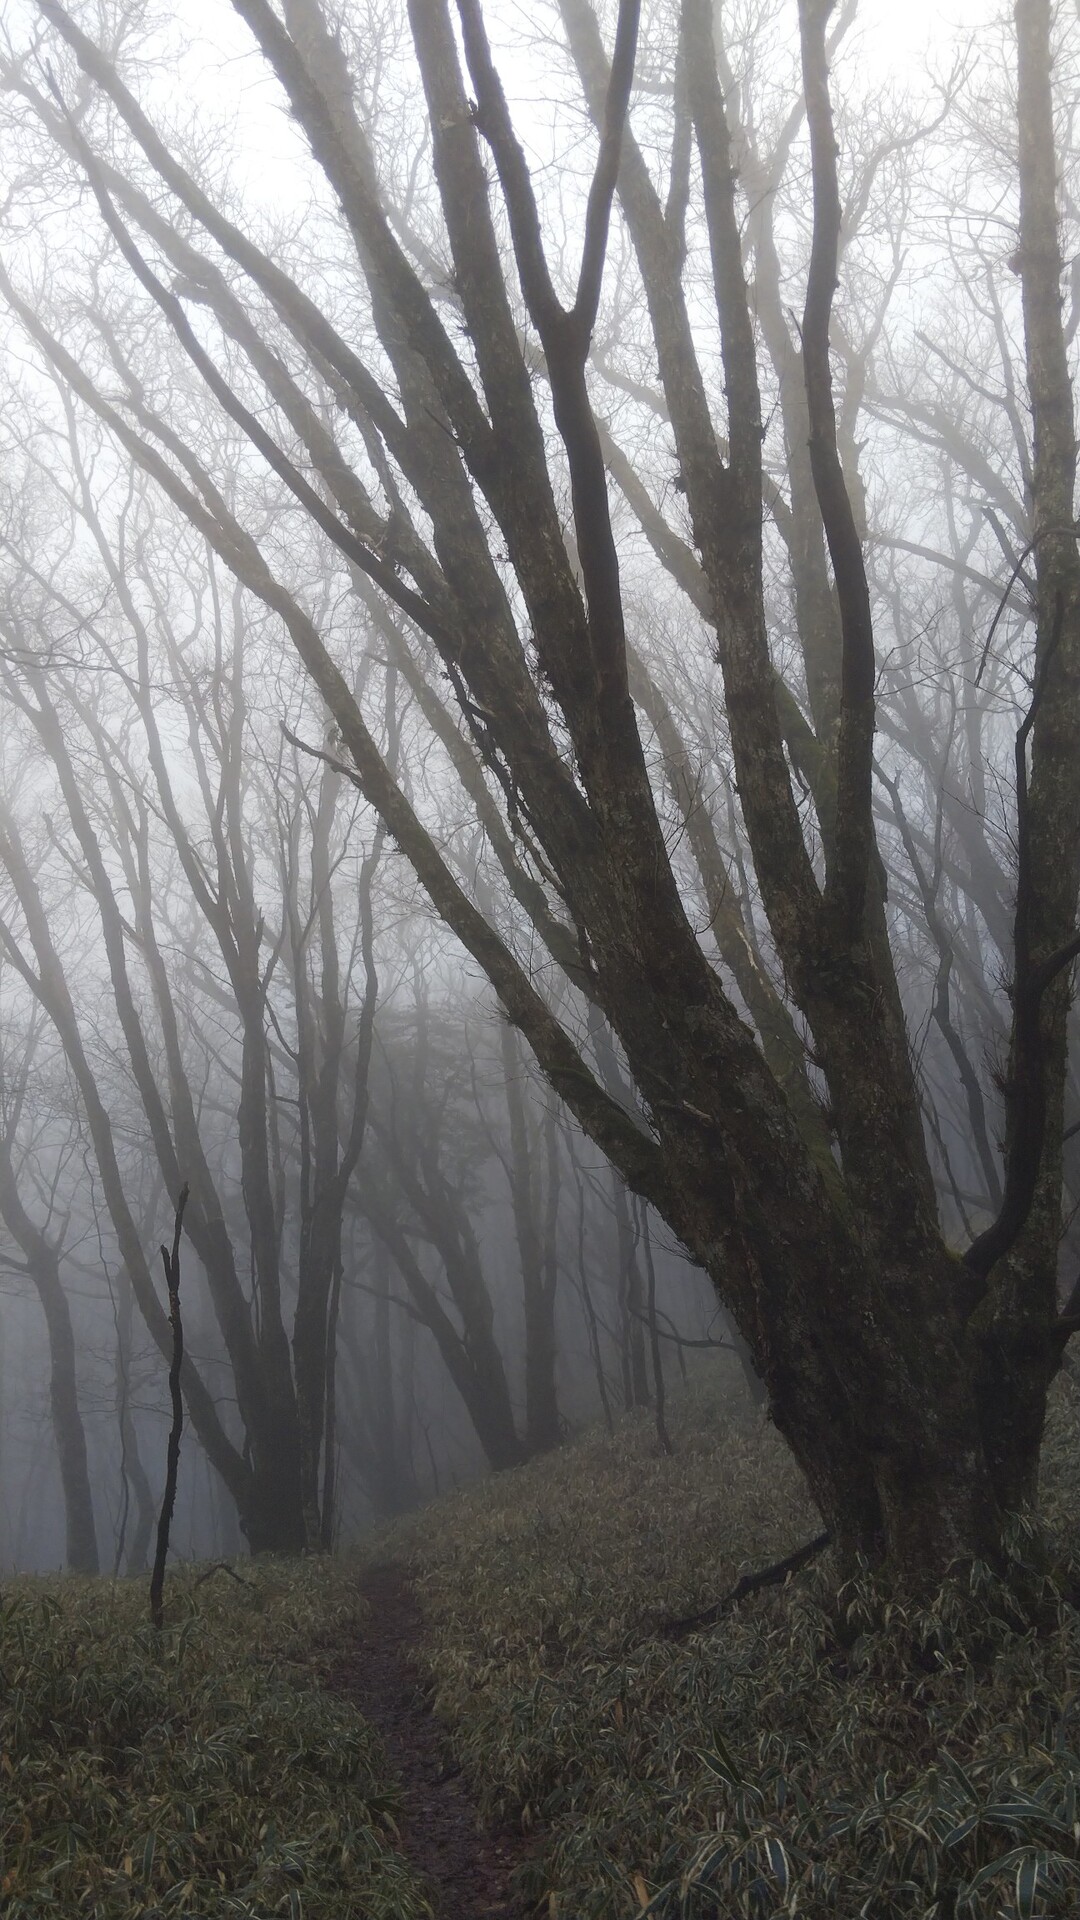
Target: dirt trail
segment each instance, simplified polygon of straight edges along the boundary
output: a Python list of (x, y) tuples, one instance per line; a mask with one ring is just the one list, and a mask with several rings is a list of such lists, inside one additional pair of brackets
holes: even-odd
[(337, 1653), (327, 1676), (327, 1685), (351, 1701), (382, 1736), (403, 1792), (403, 1812), (399, 1822), (403, 1851), (432, 1888), (435, 1920), (532, 1920), (533, 1909), (511, 1897), (511, 1874), (527, 1855), (530, 1844), (514, 1831), (494, 1834), (482, 1828), (461, 1774), (449, 1754), (441, 1731), (425, 1701), (413, 1653), (421, 1634), (421, 1617), (404, 1568), (390, 1564), (368, 1569), (361, 1578), (361, 1589), (372, 1610), (361, 1637)]

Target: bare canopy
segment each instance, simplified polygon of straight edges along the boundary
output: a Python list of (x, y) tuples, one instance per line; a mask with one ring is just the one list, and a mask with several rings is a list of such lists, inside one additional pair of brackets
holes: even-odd
[[(1080, 856), (1080, 577), (1074, 528), (1075, 424), (1062, 307), (1049, 0), (1016, 0), (1013, 272), (1022, 293), (1025, 397), (1034, 431), (1021, 530), (1033, 599), (1028, 702), (1016, 736), (1010, 1023), (1000, 1166), (976, 1085), (967, 1109), (997, 1200), (959, 1248), (943, 1228), (911, 1034), (901, 998), (877, 809), (887, 787), (907, 828), (899, 773), (878, 765), (881, 587), (875, 584), (852, 422), (869, 377), (833, 310), (861, 182), (841, 168), (828, 69), (846, 22), (829, 0), (798, 0), (801, 82), (764, 153), (710, 0), (612, 8), (558, 0), (557, 112), (590, 131), (578, 232), (563, 232), (508, 100), (497, 9), (470, 0), (409, 0), (407, 33), (385, 58), (424, 112), (414, 171), (433, 191), (420, 213), (383, 147), (359, 59), (367, 29), (309, 0), (233, 0), (310, 153), (338, 257), (322, 290), (155, 128), (122, 41), (95, 40), (59, 0), (38, 0), (54, 80), (12, 60), (6, 79), (89, 191), (109, 246), (107, 287), (86, 286), (87, 311), (123, 292), (159, 352), (198, 377), (205, 405), (347, 582), (357, 617), (401, 660), (485, 836), (485, 878), (471, 886), (392, 767), (281, 545), (258, 530), (213, 439), (169, 418), (138, 373), (139, 349), (100, 322), (108, 356), (78, 353), (12, 265), (0, 288), (52, 370), (278, 622), (315, 682), (340, 737), (330, 759), (356, 782), (575, 1118), (704, 1267), (734, 1318), (834, 1540), (923, 1580), (970, 1556), (1001, 1560), (1005, 1518), (1033, 1496), (1047, 1390), (1072, 1325), (1056, 1305), (1067, 1028)], [(684, 632), (708, 631), (722, 696), (715, 764), (690, 756), (645, 604), (676, 603)], [(781, 272), (771, 196), (794, 152), (804, 170), (803, 237)], [(658, 120), (634, 75), (642, 33), (670, 76), (670, 108)], [(735, 880), (706, 804), (729, 749)], [(604, 302), (617, 254), (619, 301), (631, 309), (624, 366)], [(673, 507), (643, 449), (645, 415), (676, 473)], [(612, 393), (627, 400), (638, 446), (621, 447)], [(950, 1032), (949, 971), (936, 958), (940, 1031)], [(669, 825), (669, 798), (696, 866), (691, 887)], [(928, 880), (922, 909), (933, 940), (936, 895)], [(707, 940), (693, 921), (700, 892), (709, 910)]]

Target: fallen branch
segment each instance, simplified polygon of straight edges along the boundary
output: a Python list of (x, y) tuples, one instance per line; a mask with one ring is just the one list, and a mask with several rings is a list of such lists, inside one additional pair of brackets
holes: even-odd
[(670, 1639), (681, 1639), (693, 1632), (704, 1630), (713, 1625), (749, 1595), (767, 1586), (782, 1584), (788, 1576), (799, 1571), (821, 1553), (831, 1543), (831, 1534), (826, 1531), (781, 1560), (759, 1571), (741, 1576), (733, 1588), (715, 1604), (699, 1613), (663, 1621), (658, 1628), (659, 1636)]
[(180, 1190), (176, 1207), (172, 1248), (160, 1246), (168, 1296), (169, 1320), (172, 1332), (172, 1355), (169, 1374), (169, 1385), (172, 1408), (172, 1422), (168, 1439), (166, 1479), (158, 1525), (154, 1565), (150, 1585), (150, 1613), (153, 1627), (160, 1631), (163, 1625), (163, 1591), (171, 1525), (175, 1503), (180, 1445), (183, 1423), (181, 1376), (183, 1356), (183, 1331), (179, 1298), (180, 1274), (180, 1245), (183, 1217), (189, 1191), (186, 1183)]
[(198, 1575), (192, 1584), (196, 1589), (218, 1572), (224, 1573), (232, 1579), (254, 1593), (258, 1593), (258, 1588), (255, 1583), (240, 1574), (226, 1562), (216, 1562), (211, 1564)]

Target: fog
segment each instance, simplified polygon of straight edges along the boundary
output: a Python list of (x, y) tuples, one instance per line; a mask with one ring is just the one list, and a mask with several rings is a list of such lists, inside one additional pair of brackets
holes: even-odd
[[(1019, 1191), (1010, 1142), (1037, 1136), (1016, 1065), (1026, 846), (1051, 878), (1053, 831), (1027, 819), (1028, 730), (1046, 722), (1034, 649), (1065, 659), (1042, 571), (1057, 517), (1035, 501), (1030, 360), (1011, 30), (992, 7), (837, 9), (826, 30), (837, 137), (835, 280), (816, 336), (813, 275), (830, 181), (804, 102), (796, 8), (775, 0), (642, 7), (619, 180), (604, 184), (627, 7), (543, 4), (446, 10), (377, 0), (185, 7), (13, 7), (0, 51), (3, 336), (0, 513), (0, 1568), (142, 1571), (163, 1488), (171, 1343), (162, 1259), (182, 1187), (185, 1428), (172, 1550), (186, 1559), (335, 1548), (441, 1492), (547, 1451), (584, 1423), (651, 1407), (662, 1448), (665, 1403), (703, 1353), (728, 1348), (732, 1405), (778, 1421), (814, 1483), (805, 1411), (871, 1363), (846, 1325), (806, 1334), (802, 1303), (828, 1291), (798, 1265), (812, 1240), (826, 1272), (847, 1272), (819, 1217), (904, 1299), (890, 1248), (917, 1274), (982, 1242)], [(1072, 1308), (1078, 1090), (1062, 998), (1060, 1063), (1037, 1090), (1041, 1241), (1027, 1253), (1053, 1311)], [(1061, 127), (1063, 354), (1077, 335), (1076, 154)], [(854, 747), (856, 616), (864, 591), (873, 722)], [(850, 926), (808, 936), (808, 897), (856, 901)], [(1056, 84), (1075, 78), (1077, 21), (1061, 12)], [(832, 456), (847, 548), (825, 505)], [(703, 78), (691, 35), (706, 33), (717, 57)]]

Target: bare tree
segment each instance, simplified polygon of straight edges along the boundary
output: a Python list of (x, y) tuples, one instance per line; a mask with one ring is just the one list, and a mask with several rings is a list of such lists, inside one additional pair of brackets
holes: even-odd
[[(776, 336), (764, 230), (745, 229), (754, 187), (738, 174), (730, 87), (708, 0), (684, 0), (679, 10), (680, 86), (665, 177), (650, 169), (630, 112), (640, 8), (620, 0), (610, 56), (589, 0), (559, 0), (558, 13), (594, 136), (580, 210), (580, 262), (571, 269), (514, 122), (480, 0), (411, 0), (408, 15), (438, 208), (425, 261), (397, 229), (340, 33), (314, 0), (235, 0), (323, 179), (342, 276), (312, 296), (304, 267), (237, 220), (157, 132), (112, 56), (55, 0), (40, 0), (61, 74), (52, 97), (15, 62), (8, 78), (21, 106), (86, 180), (112, 244), (108, 279), (65, 299), (80, 351), (6, 271), (0, 287), (49, 367), (287, 633), (341, 732), (342, 759), (578, 1122), (705, 1267), (745, 1338), (771, 1404), (841, 1552), (883, 1557), (911, 1582), (933, 1581), (958, 1556), (1001, 1560), (1004, 1516), (1033, 1494), (1046, 1391), (1070, 1330), (1055, 1305), (1066, 1022), (1080, 852), (1080, 582), (1074, 533), (1074, 418), (1062, 319), (1048, 0), (1017, 0), (1018, 274), (1023, 299), (1036, 631), (1031, 691), (1014, 750), (1017, 861), (1001, 1206), (959, 1252), (943, 1232), (909, 1031), (900, 998), (875, 816), (876, 638), (848, 395), (834, 387), (833, 312), (846, 215), (859, 224), (859, 193), (844, 197), (829, 88), (831, 0), (799, 0), (801, 86), (789, 113), (812, 189), (796, 354)], [(748, 881), (732, 898), (713, 871), (719, 968), (691, 921), (651, 764), (651, 727), (684, 820), (695, 816), (662, 706), (632, 676), (633, 567), (621, 546), (614, 500), (622, 499), (715, 647)], [(484, 913), (386, 756), (313, 611), (296, 553), (316, 551), (419, 659), (436, 660), (455, 725), (433, 720), (467, 792), (501, 820), (491, 875), (504, 905)], [(645, 382), (663, 393), (663, 437), (686, 520), (673, 531), (608, 436), (590, 352), (598, 336), (609, 245), (622, 247), (648, 317)], [(275, 493), (299, 549), (262, 530), (213, 450), (220, 436)], [(615, 1093), (590, 1051), (581, 1001), (595, 1008), (634, 1088)], [(199, 374), (214, 416), (168, 407), (163, 371), (181, 359)], [(778, 481), (766, 465), (766, 373), (784, 392), (785, 463)], [(526, 944), (540, 940), (580, 997), (558, 1018)], [(796, 647), (789, 660), (772, 612), (771, 568), (789, 567)], [(156, 378), (140, 378), (130, 303), (155, 339)], [(706, 306), (722, 374), (714, 378), (702, 336)], [(765, 537), (766, 521), (788, 529), (786, 558)], [(129, 346), (115, 350), (121, 285)], [(767, 299), (750, 301), (748, 262)]]
[[(78, 1357), (70, 1307), (62, 1276), (63, 1245), (68, 1221), (57, 1215), (57, 1178), (49, 1178), (49, 1161), (58, 1171), (67, 1155), (54, 1143), (21, 1139), (30, 1079), (40, 1065), (37, 1059), (42, 1033), (41, 1021), (30, 1021), (21, 1048), (17, 1045), (14, 1024), (9, 1011), (0, 1061), (0, 1218), (19, 1250), (26, 1274), (38, 1297), (46, 1325), (50, 1363), (50, 1406), (64, 1503), (67, 1566), (76, 1573), (97, 1574), (99, 1557), (84, 1424), (79, 1400)], [(43, 1148), (44, 1219), (36, 1218), (28, 1206), (28, 1163), (36, 1148)], [(42, 1128), (44, 1102), (38, 1101), (34, 1118), (36, 1131)]]

